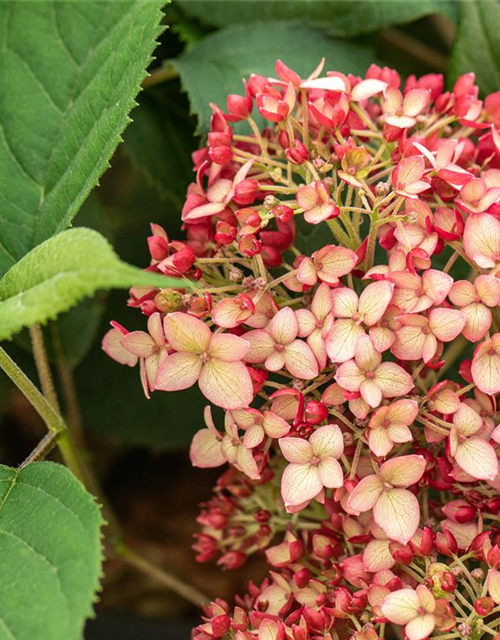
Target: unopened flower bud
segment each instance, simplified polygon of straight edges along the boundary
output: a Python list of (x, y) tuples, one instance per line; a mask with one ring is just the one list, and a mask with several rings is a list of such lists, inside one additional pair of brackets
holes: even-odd
[(376, 184), (375, 188), (375, 192), (378, 197), (383, 197), (387, 195), (390, 191), (390, 186), (385, 182), (381, 181)]
[(154, 301), (157, 307), (161, 312), (165, 313), (169, 313), (180, 310), (183, 305), (183, 295), (178, 292), (171, 289), (166, 289), (162, 290), (155, 296)]
[(232, 282), (239, 282), (243, 279), (244, 274), (242, 270), (236, 267), (231, 267), (229, 271), (229, 280)]
[(484, 570), (480, 568), (477, 568), (472, 570), (471, 574), (475, 581), (482, 582), (484, 578)]
[(267, 208), (271, 209), (280, 203), (277, 197), (271, 194), (268, 194), (264, 199), (264, 206)]

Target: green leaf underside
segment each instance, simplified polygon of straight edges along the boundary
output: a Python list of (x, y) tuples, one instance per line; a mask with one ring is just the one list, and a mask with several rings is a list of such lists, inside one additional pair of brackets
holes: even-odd
[(54, 319), (60, 313), (69, 309), (81, 299), (99, 289), (126, 288), (133, 286), (151, 286), (160, 288), (189, 286), (189, 281), (165, 277), (155, 273), (144, 271), (120, 261), (109, 243), (96, 231), (83, 228), (75, 228), (60, 233), (38, 246), (11, 268), (0, 282), (0, 340), (7, 339), (24, 327)]
[(243, 93), (242, 78), (248, 78), (251, 73), (275, 76), (274, 65), (278, 58), (304, 77), (313, 71), (322, 57), (326, 57), (326, 68), (348, 73), (363, 74), (374, 60), (372, 49), (349, 43), (333, 40), (317, 30), (304, 26), (293, 26), (281, 23), (238, 25), (223, 29), (201, 41), (173, 61), (181, 76), (182, 83), (189, 96), (192, 110), (199, 117), (199, 129), (204, 132), (208, 129), (211, 112), (209, 103), (215, 103), (225, 110), (226, 95), (230, 93)]
[(244, 2), (237, 0), (178, 0), (178, 4), (187, 15), (198, 19), (205, 24), (219, 27), (232, 25), (236, 23), (245, 24), (260, 21), (264, 22), (268, 20), (297, 21), (322, 29), (333, 35), (348, 37), (379, 30), (392, 25), (407, 23), (433, 13), (443, 13), (454, 18), (455, 8), (452, 2), (445, 0), (355, 0), (252, 0)]
[(161, 31), (162, 1), (134, 2), (62, 2), (46, 0), (34, 3), (10, 1), (0, 3), (0, 83), (4, 88), (0, 96), (0, 275), (36, 245), (67, 226), (107, 166), (109, 159), (120, 140), (120, 135), (129, 120), (128, 116), (154, 50), (156, 38)]
[(460, 19), (458, 31), (450, 63), (449, 76), (450, 82), (454, 82), (459, 76), (472, 71), (476, 76), (476, 81), (482, 93), (486, 94), (500, 90), (500, 40), (499, 36), (500, 24), (500, 4), (496, 2), (484, 2), (462, 1), (460, 5)]
[(0, 464), (0, 640), (74, 640), (81, 635), (85, 619), (90, 615), (101, 572), (102, 555), (99, 529), (103, 523), (97, 503), (65, 466), (49, 462), (36, 462), (19, 471)]

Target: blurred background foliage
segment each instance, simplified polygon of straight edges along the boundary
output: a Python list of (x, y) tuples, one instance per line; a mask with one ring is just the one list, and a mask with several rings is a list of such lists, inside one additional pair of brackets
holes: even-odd
[[(111, 165), (76, 217), (75, 224), (96, 228), (109, 239), (122, 259), (144, 268), (148, 263), (147, 237), (151, 221), (164, 226), (171, 238), (182, 237), (180, 214), (187, 186), (193, 179), (191, 154), (202, 142), (210, 121), (210, 101), (225, 108), (225, 95), (242, 92), (241, 79), (253, 72), (272, 76), (277, 57), (304, 76), (312, 71), (324, 55), (327, 68), (362, 75), (372, 62), (397, 68), (403, 78), (411, 74), (444, 73), (449, 88), (459, 74), (473, 70), (483, 93), (500, 90), (500, 5), (498, 1), (404, 0), (177, 0), (165, 7), (165, 23), (170, 27), (162, 34), (151, 71)], [(103, 353), (99, 344), (112, 319), (132, 330), (144, 327), (145, 318), (136, 310), (127, 307), (124, 291), (89, 298), (44, 329), (50, 357), (65, 383), (66, 410), (82, 414), (75, 422), (85, 431), (91, 457), (130, 538), (145, 541), (155, 559), (192, 578), (197, 587), (224, 597), (242, 589), (253, 570), (236, 573), (230, 579), (218, 578), (218, 569), (196, 568), (189, 548), (199, 500), (206, 498), (215, 475), (190, 469), (185, 453), (194, 432), (201, 427), (204, 401), (196, 388), (175, 394), (155, 393), (150, 401), (144, 399), (137, 371), (118, 365)], [(28, 405), (0, 373), (0, 448), (4, 462), (17, 464), (36, 443), (44, 431)], [(185, 615), (186, 607), (173, 598), (172, 611), (165, 604), (164, 593), (108, 567), (106, 581), (120, 586), (120, 605), (148, 615)], [(27, 334), (22, 333), (6, 346), (25, 371), (36, 380)], [(302, 248), (311, 252), (322, 241), (311, 227)], [(102, 604), (117, 607), (115, 589), (105, 589)]]

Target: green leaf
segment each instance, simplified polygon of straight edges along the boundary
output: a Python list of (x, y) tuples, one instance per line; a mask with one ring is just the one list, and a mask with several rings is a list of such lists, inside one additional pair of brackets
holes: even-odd
[(161, 31), (160, 22), (162, 1), (137, 2), (62, 2), (45, 0), (37, 3), (10, 1), (0, 2), (0, 23), (3, 27), (0, 33), (0, 84), (4, 87), (0, 99), (0, 275), (35, 246), (67, 226), (105, 169), (126, 125), (155, 46), (155, 39)]
[(24, 327), (54, 319), (58, 314), (71, 308), (82, 298), (92, 294), (98, 289), (127, 288), (131, 286), (176, 287), (189, 285), (188, 281), (165, 277), (155, 273), (144, 271), (120, 261), (109, 243), (96, 231), (83, 228), (77, 228), (62, 232), (38, 246), (11, 268), (0, 282), (0, 340), (7, 339)]
[(97, 503), (65, 466), (49, 462), (36, 462), (20, 470), (0, 465), (0, 603), (0, 640), (74, 640), (81, 635), (85, 619), (92, 613), (92, 605), (99, 582), (102, 558), (100, 530), (103, 523)]
[(136, 167), (142, 172), (164, 200), (168, 200), (180, 211), (184, 202), (187, 186), (193, 179), (192, 161), (190, 154), (195, 148), (195, 141), (193, 137), (193, 122), (186, 114), (187, 108), (177, 100), (178, 87), (163, 87), (162, 90), (150, 90), (144, 93), (139, 100), (139, 106), (133, 111), (133, 121), (124, 135), (123, 151), (129, 156)]
[(379, 30), (391, 25), (404, 24), (434, 13), (444, 13), (450, 17), (454, 16), (454, 3), (446, 0), (420, 0), (416, 1), (398, 0), (258, 0), (243, 2), (236, 0), (178, 0), (176, 4), (180, 6), (187, 15), (197, 18), (203, 23), (218, 27), (276, 20), (304, 23), (324, 30), (334, 35), (348, 37)]
[(304, 77), (312, 71), (325, 56), (327, 67), (346, 73), (360, 74), (364, 72), (373, 60), (373, 50), (355, 44), (332, 40), (320, 32), (305, 26), (293, 26), (280, 23), (240, 25), (223, 29), (206, 38), (173, 61), (181, 76), (182, 83), (189, 95), (192, 111), (198, 115), (200, 131), (208, 130), (211, 111), (209, 103), (213, 102), (225, 108), (226, 94), (243, 92), (242, 78), (247, 78), (252, 72), (268, 76), (273, 75), (275, 62), (279, 58)]
[(461, 1), (460, 6), (459, 27), (452, 54), (449, 72), (449, 79), (452, 84), (460, 75), (473, 71), (476, 75), (476, 80), (483, 94), (500, 90), (500, 6), (499, 2)]

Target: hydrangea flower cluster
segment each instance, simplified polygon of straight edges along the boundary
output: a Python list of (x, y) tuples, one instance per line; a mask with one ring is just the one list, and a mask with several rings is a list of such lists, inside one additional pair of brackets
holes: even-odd
[(204, 622), (194, 632), (194, 640), (376, 640), (396, 631), (410, 640), (500, 637), (500, 431), (497, 406), (500, 380), (500, 92), (480, 101), (472, 73), (459, 78), (452, 91), (444, 91), (442, 75), (410, 76), (403, 85), (397, 71), (372, 65), (364, 78), (323, 70), (324, 62), (305, 80), (278, 60), (275, 79), (253, 74), (244, 84), (243, 95), (228, 95), (226, 112), (215, 104), (206, 146), (193, 155), (196, 180), (190, 185), (182, 214), (186, 241), (171, 241), (161, 226), (151, 225), (149, 270), (180, 278), (178, 290), (131, 289), (129, 303), (148, 317), (146, 330), (130, 332), (115, 323), (102, 342), (105, 352), (122, 364), (139, 367), (144, 392), (184, 390), (196, 384), (209, 403), (225, 412), (222, 422), (207, 406), (204, 427), (195, 435), (190, 452), (193, 465), (204, 468), (228, 465), (198, 520), (202, 528), (194, 547), (201, 562), (215, 560), (225, 569), (239, 568), (252, 553), (264, 553), (270, 568), (268, 577), (230, 605), (217, 599), (205, 610)]

